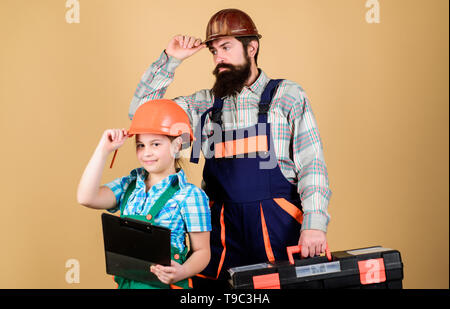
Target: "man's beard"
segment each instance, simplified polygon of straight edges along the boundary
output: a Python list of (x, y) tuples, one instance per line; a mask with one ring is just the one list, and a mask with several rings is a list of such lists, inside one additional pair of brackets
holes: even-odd
[[(221, 63), (217, 65), (213, 72), (216, 77), (216, 81), (212, 89), (214, 96), (221, 98), (227, 96), (233, 95), (236, 93), (240, 93), (249, 77), (251, 72), (250, 68), (251, 68), (250, 58), (246, 55), (246, 62), (242, 65), (237, 66), (229, 64)], [(219, 68), (225, 68), (229, 69), (219, 72)]]

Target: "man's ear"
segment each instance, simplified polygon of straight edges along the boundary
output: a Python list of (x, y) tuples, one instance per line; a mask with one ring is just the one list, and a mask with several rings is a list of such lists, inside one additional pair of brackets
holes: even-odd
[(247, 47), (247, 51), (249, 56), (254, 58), (258, 50), (259, 44), (256, 40), (254, 40), (250, 42), (249, 43)]

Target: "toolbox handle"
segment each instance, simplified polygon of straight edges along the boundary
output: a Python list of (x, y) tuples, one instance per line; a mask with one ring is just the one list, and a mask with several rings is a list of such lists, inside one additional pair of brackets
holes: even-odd
[[(287, 247), (287, 252), (290, 264), (294, 264), (293, 254), (297, 253), (301, 253), (301, 245), (295, 245), (297, 246), (293, 246)], [(332, 260), (331, 254), (328, 245), (328, 243), (326, 243), (326, 247), (325, 251), (327, 259), (330, 261)]]

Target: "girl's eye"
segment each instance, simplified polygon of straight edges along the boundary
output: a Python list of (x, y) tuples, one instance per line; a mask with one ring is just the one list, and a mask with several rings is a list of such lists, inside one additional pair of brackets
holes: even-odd
[(158, 143), (154, 143), (153, 146), (157, 147), (161, 144)]
[(137, 143), (136, 148), (141, 148), (145, 145), (141, 144), (138, 144)]

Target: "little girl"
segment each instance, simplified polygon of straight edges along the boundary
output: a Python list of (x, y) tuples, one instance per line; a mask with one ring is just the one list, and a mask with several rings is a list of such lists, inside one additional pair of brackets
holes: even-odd
[[(208, 263), (210, 258), (209, 232), (211, 228), (211, 222), (208, 197), (201, 189), (186, 181), (186, 177), (182, 169), (176, 169), (177, 156), (183, 145), (189, 144), (193, 137), (187, 114), (172, 100), (155, 100), (144, 103), (137, 109), (128, 132), (124, 129), (111, 129), (104, 132), (98, 145), (83, 174), (78, 187), (77, 198), (79, 203), (87, 207), (115, 212), (120, 209), (120, 217), (130, 217), (142, 220), (171, 229), (171, 237), (172, 257), (171, 266), (155, 265), (149, 270), (155, 274), (161, 282), (149, 284), (114, 276), (119, 288), (192, 288), (191, 277), (202, 271)], [(123, 145), (126, 139), (136, 134), (136, 152), (137, 158), (142, 167), (132, 170), (128, 176), (119, 178), (101, 187), (102, 172), (108, 155)], [(185, 243), (186, 232), (188, 231), (191, 255), (187, 258), (187, 247)]]

